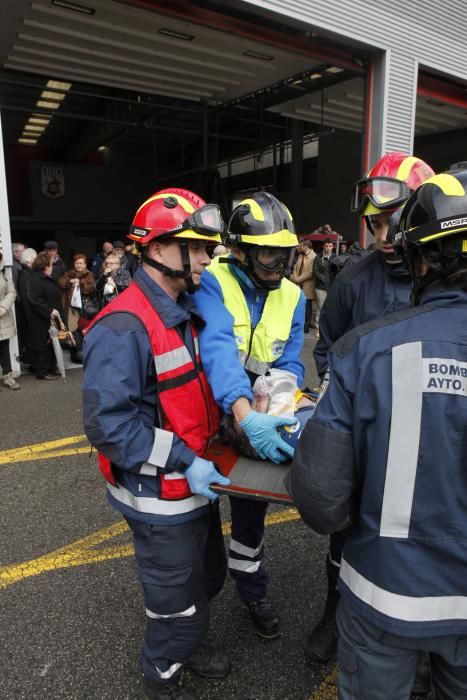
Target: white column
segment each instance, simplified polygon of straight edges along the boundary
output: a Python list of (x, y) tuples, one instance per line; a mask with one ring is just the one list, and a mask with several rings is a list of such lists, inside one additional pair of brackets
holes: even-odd
[[(7, 190), (2, 126), (0, 111), (0, 248), (6, 265), (12, 265), (11, 235)], [(16, 377), (20, 375), (20, 366), (17, 358), (19, 352), (17, 335), (10, 340), (10, 351), (13, 371)], [(13, 315), (14, 313), (14, 305), (13, 307)]]

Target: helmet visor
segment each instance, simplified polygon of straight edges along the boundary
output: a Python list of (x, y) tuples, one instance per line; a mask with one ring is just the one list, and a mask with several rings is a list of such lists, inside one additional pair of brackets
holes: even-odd
[(280, 269), (287, 271), (292, 267), (295, 256), (296, 248), (284, 248), (265, 246), (255, 246), (250, 252), (254, 260), (263, 271), (268, 272), (274, 272)]
[(376, 177), (374, 178), (365, 178), (356, 183), (353, 193), (351, 209), (363, 215), (368, 204), (372, 204), (376, 208), (381, 211), (398, 208), (407, 200), (411, 193), (410, 189), (405, 182), (393, 178), (383, 177)]

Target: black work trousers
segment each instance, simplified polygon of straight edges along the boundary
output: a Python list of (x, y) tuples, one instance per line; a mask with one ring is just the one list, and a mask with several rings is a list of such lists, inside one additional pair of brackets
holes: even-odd
[(207, 637), (209, 621), (209, 601), (222, 589), (226, 575), (226, 560), (218, 504), (211, 504), (209, 512), (189, 521), (174, 525), (149, 524), (126, 518), (134, 537), (137, 573), (143, 588), (147, 619), (145, 642), (142, 652), (143, 672), (155, 682), (164, 683), (172, 681), (180, 675), (183, 665)]
[(4, 340), (0, 340), (0, 365), (2, 369), (4, 376), (12, 371), (11, 361), (10, 354), (10, 342), (8, 338)]

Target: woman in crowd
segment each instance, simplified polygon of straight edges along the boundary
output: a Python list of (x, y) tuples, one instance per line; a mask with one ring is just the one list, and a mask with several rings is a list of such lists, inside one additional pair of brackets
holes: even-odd
[(31, 350), (30, 327), (30, 306), (28, 298), (28, 289), (31, 272), (31, 266), (37, 256), (36, 250), (32, 248), (26, 248), (21, 254), (20, 259), (21, 269), (18, 276), (18, 291), (20, 299), (20, 304), (21, 314), (23, 321), (23, 337), (21, 338), (20, 353), (20, 359), (23, 364), (30, 365), (30, 368), (33, 372)]
[(96, 286), (99, 297), (101, 308), (107, 304), (120, 293), (129, 286), (132, 280), (130, 273), (121, 267), (121, 260), (116, 254), (109, 254), (105, 260), (103, 266), (103, 270), (97, 281)]
[(10, 339), (16, 335), (16, 328), (12, 309), (16, 297), (16, 293), (13, 281), (11, 268), (6, 268), (2, 253), (0, 253), (0, 363), (3, 373), (3, 384), (10, 389), (20, 389), (20, 387), (13, 377), (10, 354)]
[(57, 370), (53, 349), (49, 339), (49, 331), (51, 316), (57, 312), (62, 314), (61, 310), (60, 289), (52, 276), (52, 263), (46, 253), (40, 253), (33, 262), (28, 288), (27, 296), (30, 308), (30, 332), (32, 356), (37, 379), (44, 380), (58, 379), (59, 374)]
[[(71, 332), (76, 330), (80, 316), (88, 304), (96, 304), (96, 284), (94, 276), (91, 271), (87, 269), (87, 259), (84, 254), (78, 253), (73, 258), (73, 268), (65, 272), (58, 282), (59, 287), (63, 290), (62, 299), (62, 304), (65, 315), (63, 319)], [(73, 303), (73, 296), (79, 285), (81, 304), (77, 305)]]

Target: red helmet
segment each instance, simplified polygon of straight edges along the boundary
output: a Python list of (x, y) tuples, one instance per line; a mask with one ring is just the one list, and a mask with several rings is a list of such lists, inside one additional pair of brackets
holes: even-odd
[(394, 211), (404, 204), (410, 195), (414, 191), (426, 180), (435, 174), (431, 167), (424, 161), (416, 157), (407, 155), (401, 152), (391, 152), (382, 156), (369, 172), (366, 177), (357, 182), (354, 188), (351, 208), (362, 216), (367, 216)]
[(203, 240), (212, 243), (221, 243), (220, 235), (224, 227), (221, 214), (218, 206), (214, 204), (208, 204), (201, 198), (189, 190), (178, 188), (167, 188), (157, 192), (147, 199), (138, 209), (132, 223), (128, 237), (142, 245), (146, 245), (152, 240), (160, 237)]

